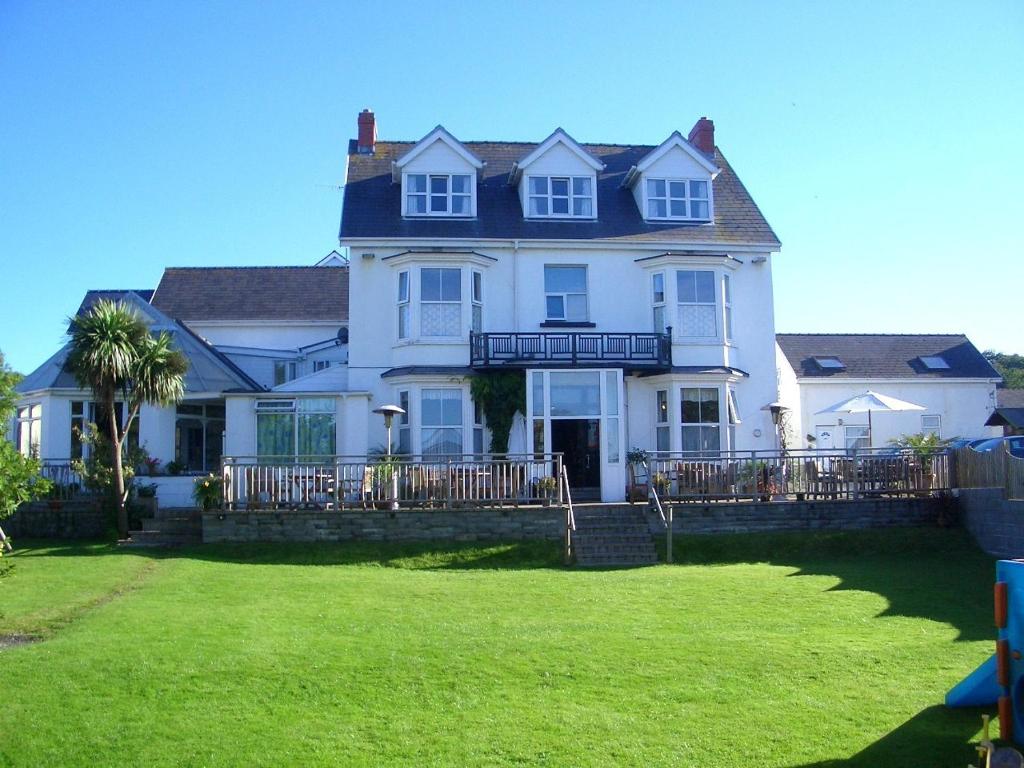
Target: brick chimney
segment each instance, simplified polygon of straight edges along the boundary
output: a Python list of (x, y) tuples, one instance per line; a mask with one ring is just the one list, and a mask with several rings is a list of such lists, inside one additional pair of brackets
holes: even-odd
[(696, 147), (696, 148), (709, 155), (713, 155), (715, 147), (714, 130), (714, 123), (706, 117), (701, 117), (692, 128), (688, 136), (688, 141)]
[(373, 112), (368, 108), (361, 111), (358, 116), (358, 129), (357, 152), (360, 154), (373, 154), (377, 136), (376, 131), (375, 116)]

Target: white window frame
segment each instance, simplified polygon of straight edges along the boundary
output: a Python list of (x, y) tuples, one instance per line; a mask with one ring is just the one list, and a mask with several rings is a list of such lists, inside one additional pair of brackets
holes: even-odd
[[(418, 389), (419, 437), (419, 452), (421, 457), (425, 457), (424, 439), (426, 430), (446, 429), (459, 432), (461, 449), (459, 454), (430, 454), (431, 457), (451, 455), (456, 456), (464, 456), (466, 452), (466, 418), (465, 413), (467, 389), (463, 387), (453, 387), (425, 385)], [(425, 408), (423, 406), (423, 402), (427, 394), (435, 392), (458, 392), (460, 405), (459, 414), (460, 421), (457, 425), (435, 424), (425, 424), (424, 419)]]
[(732, 307), (731, 275), (726, 272), (722, 274), (722, 279), (721, 283), (722, 287), (723, 311), (723, 334), (725, 342), (732, 342), (734, 338)]
[(655, 438), (654, 445), (657, 452), (671, 452), (670, 389), (662, 388), (655, 391)]
[[(403, 174), (402, 193), (402, 206), (403, 216), (415, 218), (430, 217), (438, 217), (471, 218), (476, 216), (476, 184), (475, 173), (438, 173), (416, 172)], [(456, 196), (468, 196), (469, 210), (465, 213), (452, 213), (452, 198)], [(465, 177), (468, 181), (469, 189), (468, 193), (453, 193), (453, 177)], [(425, 177), (425, 192), (411, 192), (410, 177)], [(424, 197), (425, 212), (414, 212), (410, 210), (409, 199), (415, 197)], [(445, 209), (441, 211), (432, 210), (432, 202), (435, 197), (445, 197)], [(434, 179), (445, 179), (445, 193), (432, 192)]]
[[(439, 265), (422, 266), (418, 268), (418, 279), (417, 284), (419, 308), (419, 338), (440, 339), (449, 339), (462, 338), (462, 329), (464, 328), (463, 307), (465, 288), (463, 281), (464, 270), (459, 266)], [(424, 300), (422, 294), (423, 276), (424, 270), (436, 270), (441, 271), (450, 270), (458, 273), (459, 297), (458, 301), (446, 300), (442, 297), (438, 300)], [(458, 328), (455, 333), (447, 334), (426, 334), (423, 329), (423, 312), (426, 306), (435, 304), (440, 305), (458, 305)], [(440, 285), (443, 289), (444, 282), (442, 278)]]
[[(298, 378), (298, 362), (294, 360), (274, 360), (274, 386), (279, 386)], [(279, 368), (284, 376), (280, 382), (278, 379), (278, 374)]]
[(398, 426), (397, 430), (398, 440), (396, 454), (408, 456), (412, 454), (412, 425), (411, 402), (410, 390), (404, 389), (398, 392), (398, 399), (399, 407), (403, 409), (404, 413), (398, 415)]
[(331, 360), (313, 360), (313, 372), (318, 372), (327, 369), (331, 367)]
[[(941, 421), (942, 419), (940, 414), (921, 414), (921, 433), (927, 435), (932, 433), (941, 438)], [(932, 427), (926, 426), (926, 420), (934, 420), (936, 426)]]
[[(596, 176), (557, 174), (552, 175), (542, 174), (528, 175), (525, 180), (526, 188), (526, 218), (593, 219), (597, 218)], [(574, 214), (575, 200), (589, 200), (591, 209), (589, 214)], [(554, 180), (565, 180), (568, 186), (567, 195), (555, 195), (552, 188)], [(574, 190), (575, 182), (586, 179), (590, 188), (590, 195), (576, 194)], [(553, 213), (553, 202), (555, 198), (567, 200), (567, 213)], [(547, 213), (532, 213), (532, 203), (534, 199), (546, 201)], [(537, 193), (533, 192), (533, 179), (546, 179), (546, 193)]]
[(471, 328), (476, 333), (482, 332), (483, 318), (483, 272), (474, 269), (470, 271), (470, 291), (471, 313)]
[[(544, 311), (545, 321), (570, 324), (575, 323), (589, 323), (589, 267), (585, 264), (545, 264), (543, 278), (545, 284), (544, 299)], [(574, 292), (547, 292), (546, 287), (546, 273), (549, 268), (565, 268), (584, 269), (584, 293)], [(568, 314), (568, 296), (584, 296), (585, 311), (584, 317), (569, 319)], [(551, 317), (548, 313), (548, 297), (558, 297), (562, 298), (563, 317)]]
[[(719, 386), (709, 386), (698, 384), (683, 384), (676, 387), (675, 391), (678, 395), (679, 409), (679, 428), (680, 450), (685, 453), (693, 454), (684, 448), (685, 442), (683, 438), (684, 431), (688, 428), (698, 427), (702, 430), (716, 427), (718, 436), (718, 447), (710, 452), (715, 453), (725, 450), (723, 437), (728, 433), (723, 427), (723, 408), (726, 399), (723, 395), (723, 388)], [(700, 391), (705, 390), (715, 391), (717, 395), (718, 418), (716, 422), (705, 421), (685, 422), (685, 408), (683, 407), (684, 393), (687, 389)]]
[[(712, 195), (712, 182), (708, 179), (651, 176), (644, 178), (643, 183), (644, 215), (646, 220), (661, 221), (670, 221), (674, 220), (683, 221), (709, 222), (713, 220)], [(693, 202), (704, 202), (707, 206), (707, 217), (695, 217), (691, 215)], [(652, 215), (651, 208), (652, 201), (664, 201), (666, 216)], [(664, 182), (665, 188), (665, 195), (651, 195), (650, 190), (650, 182)], [(704, 183), (707, 191), (706, 198), (693, 195), (692, 182)], [(671, 187), (673, 183), (684, 183), (686, 195), (682, 197), (671, 194)], [(672, 215), (672, 202), (681, 202), (685, 207), (686, 215)]]
[[(844, 425), (844, 447), (847, 451), (855, 449), (861, 450), (870, 448), (870, 437), (868, 425)], [(863, 443), (863, 445), (858, 444)]]
[(403, 270), (397, 273), (397, 304), (396, 327), (396, 335), (399, 340), (409, 339), (411, 335), (411, 303), (410, 299), (411, 293), (411, 270)]
[[(665, 333), (669, 326), (667, 312), (667, 279), (665, 270), (652, 273), (651, 278), (652, 323), (654, 332), (659, 333)], [(661, 282), (660, 299), (658, 297), (659, 292), (657, 286), (659, 278)], [(661, 316), (661, 322), (658, 321), (659, 311)]]
[(40, 401), (19, 406), (16, 411), (16, 425), (15, 432), (16, 448), (22, 455), (39, 458), (41, 449), (42, 408)]
[[(722, 339), (723, 332), (722, 327), (724, 321), (719, 306), (722, 293), (720, 275), (718, 271), (713, 269), (691, 268), (678, 268), (673, 271), (676, 289), (677, 319), (676, 326), (678, 335), (682, 338), (707, 341), (717, 341)], [(703, 273), (711, 273), (713, 281), (713, 301), (683, 301), (678, 289), (680, 273)], [(690, 306), (711, 306), (715, 322), (715, 333), (710, 335), (694, 335), (685, 333), (686, 325), (682, 319), (683, 308)]]

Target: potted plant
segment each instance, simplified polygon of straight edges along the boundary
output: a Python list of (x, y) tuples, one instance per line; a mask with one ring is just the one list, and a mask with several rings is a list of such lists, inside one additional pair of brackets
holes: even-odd
[(151, 517), (155, 517), (158, 507), (157, 494), (158, 486), (154, 483), (143, 484), (136, 487), (136, 503)]
[(159, 468), (162, 461), (158, 458), (152, 457), (147, 457), (145, 460), (146, 469), (148, 476), (156, 476), (160, 474)]
[(543, 501), (546, 505), (555, 496), (557, 489), (557, 479), (552, 476), (546, 476), (537, 479), (536, 484), (537, 494)]
[(196, 479), (193, 490), (193, 499), (198, 507), (204, 512), (221, 506), (222, 502), (222, 478), (212, 473), (207, 476)]
[(663, 498), (669, 495), (671, 487), (671, 481), (668, 475), (660, 472), (657, 472), (652, 476), (651, 481), (658, 495)]
[(176, 461), (171, 461), (166, 464), (166, 471), (168, 475), (175, 476), (179, 476), (187, 468), (183, 463)]
[(631, 501), (646, 501), (649, 495), (648, 474), (647, 462), (649, 457), (647, 450), (635, 447), (626, 453), (629, 482), (627, 489), (627, 498)]

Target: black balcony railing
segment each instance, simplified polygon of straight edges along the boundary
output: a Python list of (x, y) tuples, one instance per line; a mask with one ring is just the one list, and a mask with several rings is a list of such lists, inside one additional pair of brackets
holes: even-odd
[(612, 365), (630, 369), (655, 370), (671, 368), (671, 333), (626, 333), (568, 332), (502, 332), (470, 333), (471, 366), (480, 369), (527, 367), (539, 365), (573, 367), (591, 365)]

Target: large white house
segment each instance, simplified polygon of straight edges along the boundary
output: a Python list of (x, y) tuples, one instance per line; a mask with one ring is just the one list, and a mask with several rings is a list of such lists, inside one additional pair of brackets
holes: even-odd
[[(498, 369), (526, 372), (526, 450), (563, 452), (571, 483), (613, 501), (624, 497), (626, 451), (633, 446), (670, 451), (769, 448), (775, 445), (773, 425), (763, 406), (776, 399), (771, 260), (780, 243), (715, 142), (713, 122), (702, 117), (686, 136), (674, 131), (658, 146), (580, 144), (560, 128), (540, 143), (461, 142), (440, 125), (417, 142), (378, 142), (373, 113), (359, 114), (359, 138), (350, 145), (339, 242), (350, 250), (350, 308), (349, 387), (370, 393), (374, 404), (393, 402), (408, 410), (399, 430), (400, 447), (416, 455), (477, 452), (486, 447), (485, 426), (470, 397), (469, 379)], [(369, 445), (386, 441), (381, 419), (369, 420)]]
[[(788, 427), (795, 446), (828, 449), (884, 447), (892, 440), (908, 435), (934, 433), (943, 438), (977, 438), (1000, 434), (998, 430), (986, 425), (996, 406), (996, 388), (1001, 376), (964, 335), (841, 334), (777, 334), (780, 400), (788, 409)], [(891, 396), (924, 408), (920, 410), (873, 414), (870, 447), (867, 413), (821, 413), (830, 406), (869, 390)]]

